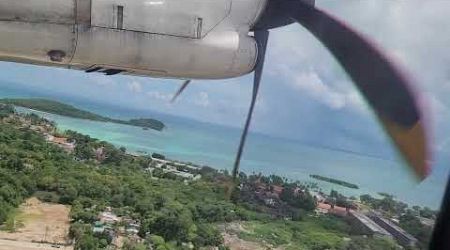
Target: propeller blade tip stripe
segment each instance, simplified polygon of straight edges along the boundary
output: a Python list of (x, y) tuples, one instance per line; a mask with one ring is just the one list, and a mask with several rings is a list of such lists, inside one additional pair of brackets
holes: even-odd
[(411, 168), (417, 177), (421, 180), (425, 179), (430, 174), (431, 170), (430, 166), (431, 164), (431, 152), (429, 151), (429, 147), (427, 143), (427, 137), (425, 127), (420, 119), (414, 126), (409, 128), (401, 126), (387, 119), (379, 118), (383, 124), (386, 131), (389, 135), (406, 162)]
[(373, 109), (402, 156), (420, 179), (424, 179), (430, 172), (430, 152), (425, 128), (423, 115), (418, 104), (417, 92), (413, 91), (411, 81), (407, 75), (395, 64), (393, 59), (388, 56), (372, 42), (363, 35), (351, 28), (346, 23), (326, 12), (299, 2), (293, 1), (286, 5), (285, 12), (307, 29), (327, 47), (343, 67)]

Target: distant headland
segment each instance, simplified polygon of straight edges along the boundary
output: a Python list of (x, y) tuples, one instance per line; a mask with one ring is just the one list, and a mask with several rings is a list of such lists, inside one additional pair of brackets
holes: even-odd
[(126, 120), (115, 119), (103, 116), (87, 111), (83, 110), (67, 104), (51, 100), (38, 98), (6, 98), (4, 99), (0, 99), (0, 103), (9, 104), (22, 107), (33, 109), (50, 113), (74, 118), (105, 122), (109, 122), (128, 125), (135, 126), (143, 128), (150, 128), (156, 130), (161, 131), (165, 128), (165, 124), (159, 120), (148, 118), (142, 118)]

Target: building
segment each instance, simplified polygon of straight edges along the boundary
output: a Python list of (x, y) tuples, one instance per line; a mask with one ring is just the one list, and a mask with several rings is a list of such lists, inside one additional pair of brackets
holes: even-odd
[(317, 203), (316, 211), (317, 213), (322, 214), (327, 214), (331, 208), (331, 205), (320, 202)]
[(139, 233), (139, 229), (134, 227), (130, 227), (125, 229), (127, 235), (137, 235)]
[(309, 193), (311, 193), (317, 202), (325, 202), (326, 198), (325, 199), (324, 195), (319, 192), (316, 192), (312, 191)]
[(355, 211), (351, 211), (350, 210), (349, 215), (352, 220), (351, 221), (354, 227), (359, 231), (365, 234), (377, 237), (393, 238), (393, 236), (387, 231), (365, 215), (359, 212)]
[(63, 149), (68, 152), (73, 152), (75, 148), (76, 144), (74, 141), (70, 142), (69, 141), (67, 138), (63, 137), (58, 137), (48, 134), (46, 134), (45, 137), (47, 141), (52, 143), (55, 144)]
[(103, 223), (99, 221), (98, 221), (96, 222), (95, 223), (93, 229), (93, 233), (100, 233), (100, 234), (104, 232), (105, 231), (105, 227)]
[(348, 215), (351, 210), (348, 208), (336, 206), (332, 206), (331, 210), (329, 210), (329, 213), (339, 216), (343, 217), (348, 216)]
[(199, 167), (197, 167), (187, 163), (178, 162), (165, 159), (155, 158), (156, 157), (151, 157), (152, 163), (153, 163), (153, 167), (161, 168), (164, 165), (168, 168), (177, 170), (177, 167), (180, 167), (188, 169), (192, 171), (196, 171), (202, 169)]
[(266, 198), (265, 200), (264, 198), (264, 202), (266, 206), (275, 206), (277, 202), (276, 201), (275, 199), (271, 198)]
[(128, 235), (137, 235), (140, 229), (140, 225), (139, 221), (128, 218), (124, 218), (123, 221), (124, 224), (125, 222), (125, 233)]
[(167, 171), (170, 172), (180, 177), (187, 179), (193, 179), (194, 177), (194, 175), (189, 173), (179, 171), (175, 170), (172, 169), (172, 170)]
[(281, 186), (276, 185), (272, 185), (271, 188), (272, 192), (278, 196), (279, 198), (281, 194), (282, 193), (284, 188)]
[(396, 225), (392, 222), (387, 219), (384, 218), (377, 214), (373, 213), (369, 215), (372, 220), (387, 231), (396, 239), (398, 243), (404, 246), (408, 246), (413, 247), (417, 245), (418, 240), (398, 226)]
[(184, 179), (189, 180), (193, 180), (195, 181), (201, 179), (201, 175), (199, 174), (195, 174), (184, 171), (181, 171), (177, 169), (177, 167), (171, 164), (167, 164), (168, 160), (162, 160), (155, 158), (153, 159), (155, 159), (152, 163), (146, 170), (148, 172), (153, 173), (154, 170), (158, 168), (162, 170), (165, 173), (171, 173)]
[(104, 146), (100, 147), (96, 149), (95, 149), (94, 153), (95, 153), (96, 160), (100, 162), (106, 159), (106, 153), (104, 147), (102, 147)]
[(420, 221), (422, 225), (432, 228), (434, 228), (435, 222), (435, 220), (422, 217), (418, 217), (418, 218)]
[(111, 212), (107, 211), (100, 213), (99, 218), (100, 221), (107, 224), (112, 224), (120, 222), (120, 218), (118, 216)]
[(348, 214), (351, 210), (347, 208), (328, 204), (326, 203), (318, 202), (316, 208), (316, 212), (322, 214), (331, 214), (343, 217), (347, 216)]

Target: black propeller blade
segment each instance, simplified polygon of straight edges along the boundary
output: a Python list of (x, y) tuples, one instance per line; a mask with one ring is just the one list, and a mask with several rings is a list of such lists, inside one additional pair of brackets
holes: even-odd
[(178, 97), (184, 90), (189, 84), (192, 81), (190, 80), (185, 80), (181, 86), (172, 98), (171, 101), (171, 103), (174, 103)]
[(238, 149), (232, 172), (233, 180), (236, 184), (237, 177), (239, 172), (239, 167), (242, 154), (251, 121), (254, 108), (256, 102), (257, 96), (259, 89), (264, 63), (266, 49), (269, 35), (269, 31), (265, 30), (254, 30), (254, 36), (258, 46), (258, 55), (257, 62), (254, 73), (254, 77), (253, 90), (252, 95), (251, 102), (242, 134), (240, 139), (240, 143)]
[(384, 126), (385, 130), (389, 134), (404, 158), (422, 180), (426, 177), (429, 170), (427, 165), (428, 151), (425, 132), (419, 110), (412, 94), (408, 87), (409, 82), (389, 59), (369, 41), (342, 22), (326, 13), (300, 1), (285, 0), (279, 2), (284, 13), (299, 23), (307, 29), (328, 48), (340, 63), (371, 106)]

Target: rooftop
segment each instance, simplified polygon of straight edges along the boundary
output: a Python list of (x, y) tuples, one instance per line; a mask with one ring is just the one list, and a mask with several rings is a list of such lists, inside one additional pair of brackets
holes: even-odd
[(392, 236), (392, 235), (365, 215), (361, 213), (354, 211), (350, 211), (350, 215), (351, 213), (353, 216), (367, 227), (374, 233), (380, 234), (388, 236)]
[(375, 217), (381, 221), (389, 227), (406, 238), (410, 241), (413, 242), (417, 242), (417, 239), (413, 236), (405, 231), (403, 229), (396, 225), (392, 222), (387, 219), (384, 218), (378, 215), (375, 215)]

